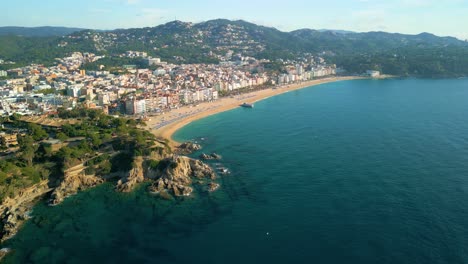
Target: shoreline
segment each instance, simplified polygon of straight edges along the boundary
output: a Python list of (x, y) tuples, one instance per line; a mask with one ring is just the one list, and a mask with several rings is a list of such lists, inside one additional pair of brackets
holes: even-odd
[(157, 136), (168, 140), (171, 147), (175, 147), (181, 144), (173, 139), (173, 135), (180, 129), (194, 121), (216, 114), (234, 109), (238, 107), (244, 102), (253, 103), (288, 92), (322, 84), (342, 81), (362, 79), (370, 79), (369, 77), (355, 76), (348, 76), (338, 77), (334, 76), (321, 79), (307, 81), (305, 82), (280, 86), (274, 86), (270, 88), (250, 92), (230, 97), (224, 97), (212, 102), (201, 102), (197, 107), (189, 106), (184, 106), (166, 113), (156, 116), (151, 116), (151, 120), (146, 122), (148, 130)]

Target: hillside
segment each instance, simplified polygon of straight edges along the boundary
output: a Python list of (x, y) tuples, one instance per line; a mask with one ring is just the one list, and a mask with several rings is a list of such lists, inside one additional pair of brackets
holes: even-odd
[(440, 37), (427, 33), (411, 35), (378, 32), (358, 33), (333, 30), (321, 30), (303, 29), (290, 32), (283, 32), (273, 28), (261, 26), (241, 20), (235, 21), (219, 19), (195, 24), (186, 22), (176, 21), (154, 27), (130, 29), (120, 29), (106, 32), (86, 30), (59, 37), (26, 37), (8, 36), (0, 37), (0, 58), (12, 60), (21, 63), (27, 63), (39, 60), (46, 64), (53, 63), (53, 57), (63, 56), (72, 51), (90, 52), (109, 55), (117, 55), (129, 50), (145, 51), (151, 56), (159, 57), (168, 62), (181, 63), (215, 63), (226, 58), (226, 53), (240, 54), (261, 59), (297, 59), (306, 54), (321, 56), (353, 73), (369, 69), (381, 70), (390, 74), (438, 77), (443, 76), (468, 76), (468, 43), (451, 37)]
[(42, 27), (14, 27), (11, 26), (7, 27), (0, 27), (0, 36), (9, 35), (19, 36), (32, 37), (38, 37), (59, 36), (64, 36), (78, 31), (85, 30), (79, 28), (57, 27), (46, 26)]

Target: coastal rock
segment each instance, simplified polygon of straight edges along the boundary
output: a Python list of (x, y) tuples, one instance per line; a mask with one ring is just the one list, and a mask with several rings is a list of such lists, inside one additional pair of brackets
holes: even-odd
[(188, 196), (193, 192), (193, 188), (191, 186), (193, 177), (199, 179), (206, 178), (215, 179), (216, 175), (212, 168), (200, 161), (182, 156), (173, 156), (160, 161), (159, 169), (156, 172), (156, 180), (149, 188), (149, 190), (156, 193), (168, 190), (176, 196)]
[(69, 169), (65, 171), (63, 179), (57, 188), (56, 187), (51, 196), (50, 205), (56, 205), (62, 202), (65, 198), (75, 194), (79, 191), (94, 187), (104, 182), (104, 179), (91, 175), (86, 175), (83, 171), (84, 165), (80, 164)]
[(222, 156), (216, 153), (213, 153), (212, 152), (211, 157), (216, 160), (221, 160), (222, 158)]
[(220, 184), (212, 182), (208, 184), (208, 190), (209, 192), (213, 192), (217, 190), (220, 186)]
[(173, 197), (165, 190), (164, 190), (160, 192), (159, 195), (162, 198), (166, 200), (173, 200)]
[(138, 184), (144, 181), (145, 179), (144, 171), (143, 166), (143, 157), (138, 156), (140, 157), (136, 157), (133, 163), (134, 165), (133, 169), (131, 170), (126, 178), (119, 180), (117, 184), (116, 189), (121, 192), (129, 192), (133, 190), (137, 184)]
[(10, 248), (3, 248), (1, 249), (0, 250), (0, 261), (8, 254), (12, 251), (11, 250)]
[(184, 154), (185, 155), (190, 154), (194, 152), (202, 149), (201, 145), (191, 142), (186, 142), (182, 144), (177, 148), (177, 152), (180, 154)]
[(221, 156), (216, 153), (211, 153), (213, 154), (208, 155), (204, 153), (202, 153), (199, 157), (200, 159), (205, 160), (221, 160), (222, 158)]
[(16, 234), (19, 228), (25, 220), (29, 218), (28, 214), (32, 208), (35, 201), (44, 195), (52, 190), (48, 185), (48, 181), (43, 181), (33, 186), (23, 190), (16, 196), (12, 198), (6, 196), (0, 206), (0, 242), (3, 242)]

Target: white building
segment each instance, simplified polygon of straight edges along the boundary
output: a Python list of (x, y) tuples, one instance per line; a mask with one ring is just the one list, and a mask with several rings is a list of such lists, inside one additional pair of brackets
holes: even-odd
[(149, 57), (146, 59), (148, 66), (156, 65), (161, 63), (161, 59), (159, 58), (155, 58)]
[(44, 90), (47, 89), (51, 89), (52, 87), (50, 85), (46, 84), (43, 84), (39, 85), (34, 86), (33, 90), (34, 89), (36, 91)]
[(7, 71), (0, 70), (0, 77), (6, 77), (8, 75)]
[(371, 77), (374, 78), (376, 78), (380, 76), (380, 72), (379, 71), (369, 70), (365, 72), (367, 73), (366, 74)]
[(85, 86), (82, 84), (77, 84), (75, 85), (70, 85), (67, 89), (67, 95), (71, 96), (72, 97), (77, 97), (81, 96), (81, 89)]
[(126, 113), (129, 115), (143, 114), (146, 113), (146, 102), (143, 98), (143, 100), (136, 100), (134, 97), (133, 99), (126, 101), (125, 105), (126, 107)]
[(158, 69), (154, 71), (153, 74), (153, 75), (158, 76), (165, 75), (167, 73), (166, 70), (162, 69)]
[(103, 93), (98, 95), (99, 105), (102, 106), (110, 104), (110, 97), (108, 93)]

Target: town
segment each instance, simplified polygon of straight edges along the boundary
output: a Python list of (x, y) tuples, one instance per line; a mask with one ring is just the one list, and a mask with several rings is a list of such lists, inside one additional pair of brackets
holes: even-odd
[(100, 70), (88, 71), (81, 69), (86, 63), (97, 62), (104, 57), (89, 53), (74, 52), (69, 57), (61, 58), (55, 66), (31, 65), (24, 67), (0, 72), (0, 106), (0, 115), (38, 115), (54, 113), (59, 108), (72, 109), (78, 105), (91, 109), (101, 109), (104, 113), (116, 115), (144, 116), (168, 111), (172, 109), (207, 101), (214, 101), (226, 95), (247, 90), (272, 87), (310, 80), (336, 74), (337, 70), (335, 65), (328, 65), (323, 58), (310, 56), (297, 61), (287, 61), (279, 60), (274, 63), (281, 65), (282, 72), (268, 71), (265, 66), (270, 60), (259, 60), (229, 51), (219, 64), (172, 64), (161, 61), (161, 59), (149, 57), (146, 52), (126, 51), (121, 57), (141, 59), (148, 67), (144, 70), (134, 65), (121, 65), (121, 72), (111, 72), (101, 65)]

